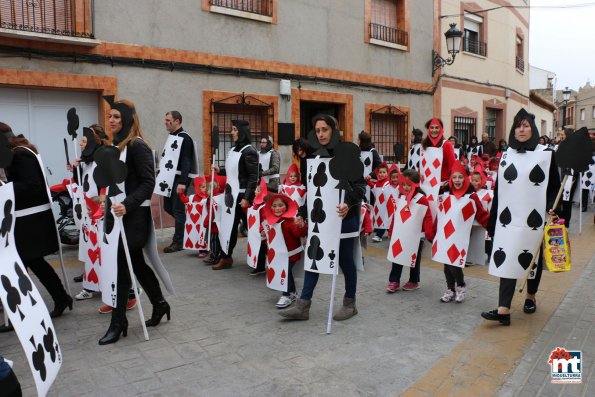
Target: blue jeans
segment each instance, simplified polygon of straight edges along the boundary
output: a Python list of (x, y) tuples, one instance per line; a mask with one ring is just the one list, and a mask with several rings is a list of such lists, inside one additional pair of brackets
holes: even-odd
[[(357, 273), (353, 254), (353, 250), (356, 237), (354, 238), (340, 239), (339, 256), (339, 266), (343, 272), (345, 281), (345, 298), (355, 298), (357, 282)], [(313, 295), (314, 290), (318, 282), (319, 274), (317, 273), (306, 271), (304, 278), (304, 284), (300, 299), (311, 300)], [(359, 226), (359, 220), (356, 215), (347, 219), (343, 220), (341, 228), (341, 233), (348, 233), (357, 231)]]

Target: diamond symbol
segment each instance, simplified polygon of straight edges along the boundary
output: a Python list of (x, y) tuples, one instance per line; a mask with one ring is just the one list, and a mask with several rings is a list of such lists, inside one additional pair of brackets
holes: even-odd
[(408, 207), (406, 206), (407, 207), (403, 207), (400, 212), (401, 219), (403, 223), (407, 221), (411, 216), (411, 212), (410, 212)]
[(435, 240), (432, 246), (432, 255), (433, 257), (436, 253), (437, 251), (437, 241)]
[(434, 176), (430, 181), (430, 185), (433, 187), (437, 185), (438, 183), (437, 179)]
[(438, 169), (439, 168), (441, 164), (440, 160), (436, 159), (435, 159), (432, 164), (434, 167), (434, 168)]
[(426, 177), (429, 177), (431, 174), (431, 170), (428, 168), (426, 168), (424, 172)]
[(427, 163), (425, 157), (421, 160), (423, 161), (421, 163), (422, 167), (426, 168), (425, 167)]
[(455, 260), (459, 257), (460, 253), (455, 244), (452, 244), (450, 248), (448, 249), (447, 254), (451, 262), (451, 263), (455, 263)]
[(448, 196), (444, 202), (443, 203), (444, 209), (444, 213), (448, 213), (451, 207), (451, 196)]
[(472, 216), (475, 214), (475, 209), (471, 201), (468, 204), (463, 207), (462, 212), (462, 216), (463, 214), (464, 221), (466, 221)]
[(396, 257), (403, 251), (400, 239), (398, 239), (392, 246), (392, 252), (394, 257)]
[(382, 220), (379, 216), (377, 219), (376, 217), (376, 222), (377, 226), (380, 226), (382, 224)]
[(444, 231), (446, 239), (448, 239), (455, 231), (456, 230), (451, 220), (449, 220), (445, 226), (444, 229)]
[(460, 251), (461, 258), (464, 259), (465, 259), (466, 255), (466, 253), (467, 253), (465, 249), (464, 249)]

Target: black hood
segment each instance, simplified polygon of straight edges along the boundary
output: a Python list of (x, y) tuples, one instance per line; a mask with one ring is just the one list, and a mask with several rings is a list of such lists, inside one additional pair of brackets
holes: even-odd
[(267, 140), (267, 144), (265, 148), (261, 148), (260, 152), (263, 154), (267, 153), (268, 152), (273, 149), (273, 143), (271, 137), (269, 136), (264, 135), (260, 140), (265, 139)]
[(238, 129), (238, 138), (235, 144), (235, 149), (240, 149), (245, 146), (251, 144), (250, 129), (249, 122), (245, 120), (232, 120), (232, 125)]
[(119, 111), (121, 115), (122, 128), (118, 133), (113, 136), (113, 142), (116, 146), (121, 142), (126, 139), (130, 132), (131, 127), (133, 122), (133, 116), (135, 113), (135, 109), (130, 107), (124, 103), (120, 102), (115, 102), (113, 94), (108, 96), (103, 96), (104, 100), (110, 105), (110, 109), (114, 109)]
[[(513, 124), (509, 133), (508, 146), (522, 153), (528, 150), (533, 151), (539, 143), (539, 132), (536, 126), (535, 121), (535, 117), (533, 114), (529, 113), (523, 108), (521, 108), (514, 118)], [(527, 120), (531, 127), (532, 134), (531, 138), (527, 141), (522, 143), (517, 141), (515, 137), (515, 127), (523, 120)]]

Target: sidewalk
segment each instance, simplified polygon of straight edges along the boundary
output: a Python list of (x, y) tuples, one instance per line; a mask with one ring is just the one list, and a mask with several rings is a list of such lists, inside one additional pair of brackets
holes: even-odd
[[(96, 313), (101, 301), (97, 298), (75, 303), (75, 309), (54, 321), (64, 360), (61, 371), (48, 396), (306, 396), (413, 396), (522, 395), (536, 395), (536, 384), (544, 395), (550, 395), (547, 360), (550, 351), (558, 346), (582, 350), (585, 358), (584, 385), (552, 386), (572, 395), (592, 395), (591, 375), (595, 354), (594, 337), (590, 333), (595, 311), (593, 304), (594, 261), (586, 267), (594, 252), (595, 226), (585, 223), (582, 236), (572, 234), (574, 270), (563, 274), (544, 273), (537, 312), (530, 316), (522, 313), (523, 297), (517, 295), (513, 305), (512, 326), (501, 327), (483, 320), (479, 314), (496, 306), (498, 285), (497, 279), (488, 275), (485, 266), (474, 266), (465, 270), (470, 292), (462, 304), (438, 302), (445, 288), (442, 265), (423, 259), (420, 290), (387, 294), (385, 290), (390, 266), (386, 259), (387, 241), (371, 245), (366, 254), (366, 271), (358, 275), (358, 315), (344, 323), (334, 322), (332, 335), (325, 335), (331, 276), (322, 276), (315, 292), (309, 321), (292, 323), (281, 320), (274, 305), (280, 294), (266, 288), (264, 277), (249, 277), (250, 269), (239, 259), (245, 256), (245, 239), (238, 240), (233, 269), (214, 272), (195, 258), (196, 253), (182, 252), (162, 256), (178, 294), (166, 298), (172, 306), (172, 320), (149, 330), (150, 341), (144, 341), (137, 310), (128, 312), (129, 334), (114, 345), (98, 346), (97, 342), (107, 328), (110, 317)], [(0, 353), (15, 361), (15, 371), (23, 387), (24, 396), (34, 396), (36, 389), (16, 334), (0, 334)], [(72, 258), (67, 269), (70, 279), (81, 272), (81, 266)], [(334, 310), (339, 307), (344, 288), (343, 279), (339, 275)], [(166, 229), (159, 239), (162, 247), (168, 244), (171, 231)], [(152, 309), (145, 294), (141, 297), (146, 317)], [(72, 292), (76, 294), (82, 285), (71, 282)], [(586, 300), (590, 303), (583, 308), (578, 300)], [(41, 287), (42, 296), (49, 302), (46, 291)], [(564, 335), (560, 341), (552, 339), (556, 335)], [(586, 275), (573, 286), (584, 270)], [(402, 281), (409, 275), (405, 269)], [(298, 290), (303, 280), (297, 279)]]

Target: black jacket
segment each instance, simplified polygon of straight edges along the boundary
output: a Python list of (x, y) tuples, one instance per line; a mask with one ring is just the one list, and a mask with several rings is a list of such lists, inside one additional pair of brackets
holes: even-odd
[[(47, 191), (47, 186), (41, 169), (35, 155), (25, 148), (14, 148), (14, 157), (12, 163), (7, 169), (7, 178), (9, 182), (13, 182), (15, 198), (15, 211), (50, 203)], [(16, 247), (20, 257), (24, 261), (45, 256), (55, 252), (59, 249), (55, 220), (50, 208), (49, 210), (30, 215), (16, 218), (15, 227), (15, 239)]]
[(188, 175), (192, 170), (192, 165), (194, 161), (194, 145), (191, 137), (182, 128), (181, 128), (170, 134), (177, 136), (182, 132), (185, 132), (179, 137), (183, 137), (183, 141), (181, 147), (178, 162), (177, 170), (180, 171), (180, 175), (176, 175), (176, 183), (181, 183), (187, 186), (190, 182)]
[[(232, 149), (238, 153), (243, 147), (248, 146), (241, 154), (238, 171), (239, 179), (239, 185), (240, 189), (246, 189), (242, 197), (252, 203), (255, 196), (255, 190), (258, 182), (259, 162), (258, 151), (248, 143), (241, 146), (237, 145)], [(219, 174), (222, 175), (226, 175), (225, 169), (221, 167)]]

